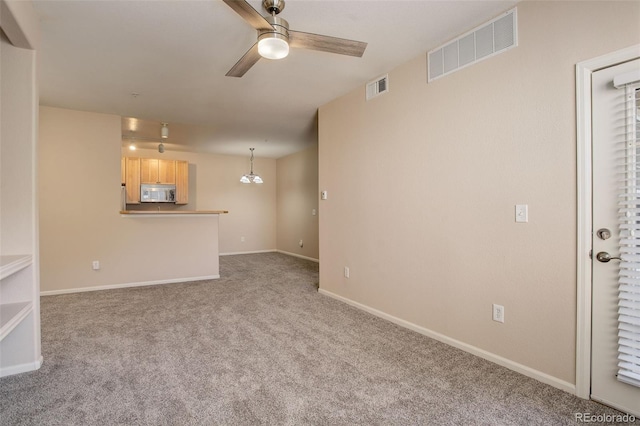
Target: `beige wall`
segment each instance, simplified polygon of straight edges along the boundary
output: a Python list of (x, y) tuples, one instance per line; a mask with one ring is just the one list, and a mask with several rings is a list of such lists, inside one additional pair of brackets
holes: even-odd
[[(319, 258), (318, 231), (318, 154), (317, 145), (303, 151), (281, 158), (277, 160), (277, 221), (278, 225), (277, 240), (277, 249), (281, 251), (316, 260)], [(303, 240), (303, 247), (299, 246), (299, 240)], [(312, 214), (315, 209), (316, 215)]]
[[(217, 276), (219, 272), (218, 245), (218, 216), (162, 217), (128, 217), (119, 215), (120, 191), (121, 120), (119, 116), (44, 107), (40, 107), (39, 157), (40, 246), (41, 264), (41, 290), (45, 292), (140, 283), (173, 281)], [(100, 271), (92, 271), (92, 260), (100, 260)]]
[[(229, 210), (228, 214), (220, 215), (220, 254), (270, 250), (276, 250), (276, 159), (254, 157), (254, 172), (260, 175), (265, 182), (261, 185), (249, 185), (240, 183), (240, 177), (250, 171), (250, 154), (247, 149), (247, 156), (232, 156), (169, 151), (160, 154), (155, 150), (136, 150), (134, 154), (126, 148), (121, 151), (124, 156), (137, 156), (143, 158), (161, 158), (185, 160), (189, 162), (189, 204), (177, 209), (196, 210)], [(240, 240), (244, 236), (244, 242)]]
[(4, 34), (0, 34), (2, 50), (1, 71), (1, 99), (0, 170), (0, 254), (32, 254), (37, 250), (34, 218), (36, 214), (35, 177), (34, 165), (37, 128), (35, 122), (37, 115), (37, 88), (35, 76), (36, 52), (32, 50), (22, 49), (14, 46), (5, 38)]
[[(518, 5), (519, 47), (428, 84), (424, 55), (389, 72), (390, 92), (366, 103), (364, 86), (320, 108), (319, 114), (319, 188), (329, 192), (329, 200), (320, 201), (320, 289), (361, 304), (475, 348), (548, 375), (560, 383), (575, 384), (576, 286), (576, 180), (575, 63), (639, 43), (640, 2), (525, 2)], [(514, 204), (529, 204), (529, 224), (514, 223)], [(505, 324), (491, 320), (492, 303), (505, 305)], [(343, 278), (343, 267), (350, 267), (350, 279)]]
[[(3, 268), (3, 276), (0, 282), (0, 305), (3, 333), (9, 329), (0, 342), (0, 377), (39, 369), (42, 363), (40, 327), (39, 276), (36, 165), (38, 100), (37, 76), (39, 28), (37, 16), (30, 2), (6, 2), (2, 0), (0, 4), (0, 117), (0, 257), (30, 254), (32, 261), (22, 269), (5, 274), (9, 268)], [(26, 314), (13, 316), (12, 309), (5, 309), (4, 304), (21, 303), (28, 303)]]

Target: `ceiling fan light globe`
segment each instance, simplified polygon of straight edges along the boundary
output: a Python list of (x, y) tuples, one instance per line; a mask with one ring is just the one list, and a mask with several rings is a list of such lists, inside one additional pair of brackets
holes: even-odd
[(260, 39), (258, 43), (258, 51), (261, 56), (267, 59), (274, 59), (272, 60), (282, 59), (288, 56), (289, 50), (289, 45), (285, 39), (277, 37), (275, 33), (273, 36), (266, 36)]

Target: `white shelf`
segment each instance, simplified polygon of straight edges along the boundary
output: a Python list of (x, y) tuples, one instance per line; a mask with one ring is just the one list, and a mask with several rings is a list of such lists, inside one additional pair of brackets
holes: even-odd
[(0, 258), (0, 280), (4, 279), (16, 273), (32, 264), (33, 259), (33, 255), (2, 255)]
[(4, 339), (21, 321), (25, 319), (32, 310), (33, 306), (31, 302), (22, 302), (18, 303), (14, 303), (0, 304), (0, 341)]

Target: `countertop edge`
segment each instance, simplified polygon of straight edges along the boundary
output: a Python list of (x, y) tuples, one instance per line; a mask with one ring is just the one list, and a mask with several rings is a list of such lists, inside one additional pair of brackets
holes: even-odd
[(213, 215), (226, 214), (229, 212), (226, 210), (204, 210), (200, 211), (180, 210), (149, 211), (133, 210), (121, 210), (119, 213), (122, 215), (135, 215), (139, 216), (144, 215), (148, 216), (159, 215)]

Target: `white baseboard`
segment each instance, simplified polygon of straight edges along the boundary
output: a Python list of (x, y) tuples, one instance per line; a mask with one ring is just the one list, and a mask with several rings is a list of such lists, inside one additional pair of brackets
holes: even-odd
[(294, 253), (289, 252), (281, 250), (276, 250), (276, 252), (287, 255), (300, 258), (318, 263), (319, 263), (319, 259), (317, 259), (301, 255)]
[(0, 368), (0, 377), (4, 377), (17, 374), (38, 370), (42, 365), (43, 361), (43, 357), (41, 356), (37, 361), (13, 366), (4, 367)]
[(499, 365), (559, 389), (575, 395), (576, 391), (575, 385), (552, 376), (508, 359), (436, 332), (391, 315), (368, 306), (320, 288), (320, 293), (343, 302), (379, 317), (416, 332), (462, 350)]
[(204, 280), (219, 279), (221, 275), (211, 275), (209, 276), (190, 277), (182, 278), (150, 281), (129, 283), (118, 284), (98, 286), (67, 289), (46, 291), (41, 291), (39, 295), (44, 296), (94, 291), (137, 287), (146, 286), (179, 283)]
[(237, 252), (219, 253), (219, 256), (225, 256), (238, 255), (249, 254), (268, 253), (278, 251), (275, 249), (267, 249), (267, 250), (247, 251), (241, 252)]
[(249, 254), (270, 253), (275, 252), (283, 254), (308, 260), (319, 263), (319, 259), (317, 259), (285, 251), (276, 249), (269, 249), (265, 250), (250, 251), (240, 252), (236, 252), (220, 253), (219, 256), (223, 256), (242, 255)]

